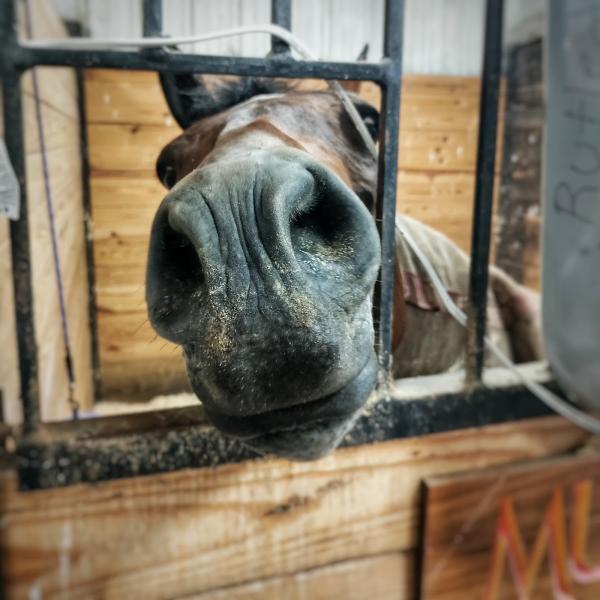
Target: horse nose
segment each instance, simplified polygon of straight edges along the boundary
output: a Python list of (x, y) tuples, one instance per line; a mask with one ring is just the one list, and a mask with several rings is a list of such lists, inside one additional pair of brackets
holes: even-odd
[(354, 193), (336, 176), (318, 165), (259, 153), (250, 159), (213, 164), (196, 172), (176, 185), (158, 210), (152, 231), (148, 264), (147, 297), (151, 320), (161, 334), (179, 343), (177, 317), (204, 300), (217, 313), (219, 306), (227, 306), (231, 313), (237, 306), (251, 302), (267, 307), (278, 299), (284, 301), (291, 288), (306, 287), (324, 290), (348, 283), (348, 298), (354, 294), (361, 302), (370, 282), (360, 286), (362, 274), (377, 268), (379, 247), (376, 230), (369, 214)]

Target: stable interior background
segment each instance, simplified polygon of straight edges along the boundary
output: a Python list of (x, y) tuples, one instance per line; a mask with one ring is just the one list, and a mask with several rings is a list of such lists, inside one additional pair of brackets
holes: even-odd
[[(69, 324), (74, 342), (77, 385), (76, 396), (83, 410), (103, 414), (145, 407), (154, 397), (188, 390), (180, 349), (156, 337), (147, 320), (144, 298), (145, 265), (150, 224), (164, 191), (154, 175), (154, 162), (162, 147), (180, 131), (170, 114), (154, 73), (91, 70), (82, 72), (91, 200), (89, 227), (95, 284), (97, 369), (93, 370), (93, 345), (87, 301), (86, 250), (77, 84), (74, 72), (67, 69), (38, 69), (44, 120), (68, 306)], [(484, 9), (483, 0), (407, 0), (404, 70), (398, 174), (398, 210), (434, 226), (468, 252), (474, 189)], [(542, 109), (540, 40), (545, 2), (507, 2), (504, 96), (500, 117), (493, 260), (530, 287), (538, 288), (538, 243)], [(60, 420), (70, 417), (55, 283), (53, 279), (37, 131), (34, 123), (31, 85), (27, 76), (24, 85), (30, 201), (32, 208), (32, 245), (43, 420)], [(370, 59), (379, 59), (382, 44), (383, 2), (351, 1), (294, 2), (293, 31), (322, 58), (352, 60), (368, 42)], [(139, 36), (142, 2), (34, 0), (34, 37), (60, 37), (67, 34), (61, 19), (78, 22), (86, 33), (96, 37)], [(176, 35), (269, 21), (269, 1), (164, 2), (165, 33)], [(12, 309), (8, 244), (7, 227), (0, 223), (1, 311), (0, 341), (7, 357), (0, 366), (6, 421), (20, 420), (17, 398), (18, 380)], [(270, 50), (268, 36), (248, 36), (194, 46), (194, 52), (263, 56)], [(378, 89), (371, 83), (361, 83), (359, 93), (378, 106)], [(103, 403), (95, 407), (93, 377)], [(177, 397), (176, 402), (196, 402), (190, 395)], [(168, 405), (171, 400), (157, 399), (151, 406)]]

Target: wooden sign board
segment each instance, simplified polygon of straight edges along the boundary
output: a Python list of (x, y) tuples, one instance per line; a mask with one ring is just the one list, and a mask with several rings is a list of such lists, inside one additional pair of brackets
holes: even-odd
[(422, 597), (426, 600), (553, 600), (598, 600), (600, 596), (600, 454), (565, 457), (561, 459), (445, 477), (426, 479), (425, 530), (423, 544)]

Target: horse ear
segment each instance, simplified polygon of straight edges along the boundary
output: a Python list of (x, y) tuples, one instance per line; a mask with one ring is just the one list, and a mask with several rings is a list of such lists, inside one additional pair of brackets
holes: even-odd
[[(347, 81), (341, 81), (339, 82), (342, 88), (348, 92), (359, 93), (361, 87), (362, 81), (354, 80), (349, 80)], [(368, 57), (369, 51), (369, 45), (370, 44), (366, 43), (357, 57), (356, 60), (358, 62), (366, 61)]]
[[(174, 118), (181, 128), (185, 129), (198, 119), (211, 114), (207, 109), (207, 115), (197, 114), (197, 101), (203, 91), (201, 79), (191, 74), (159, 73), (160, 82), (165, 99)], [(211, 96), (206, 92), (207, 101)], [(212, 103), (204, 102), (205, 106)]]
[(291, 86), (281, 80), (245, 77), (212, 76), (208, 77), (191, 74), (160, 73), (160, 82), (167, 103), (173, 116), (183, 130), (198, 120), (211, 116), (257, 95), (285, 92)]

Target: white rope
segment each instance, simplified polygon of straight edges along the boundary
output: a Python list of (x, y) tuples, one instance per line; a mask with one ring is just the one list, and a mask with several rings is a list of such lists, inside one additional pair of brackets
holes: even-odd
[[(279, 26), (271, 24), (238, 27), (204, 34), (166, 38), (152, 37), (121, 39), (98, 39), (72, 38), (64, 40), (50, 39), (22, 40), (22, 47), (35, 48), (46, 47), (68, 49), (110, 49), (116, 47), (161, 48), (170, 45), (183, 45), (248, 34), (263, 33), (276, 37), (285, 42), (305, 60), (317, 60), (311, 51), (291, 32)], [(508, 357), (486, 336), (484, 340), (486, 346), (507, 369), (514, 373), (526, 388), (554, 411), (580, 427), (594, 434), (600, 434), (600, 420), (572, 406), (543, 386), (535, 382), (522, 373)], [(409, 233), (397, 220), (396, 226), (417, 258), (424, 268), (449, 314), (463, 327), (467, 327), (467, 316), (452, 300), (433, 266)], [(337, 81), (329, 81), (328, 85), (340, 99), (373, 157), (377, 157), (377, 150), (365, 125), (349, 96)]]

